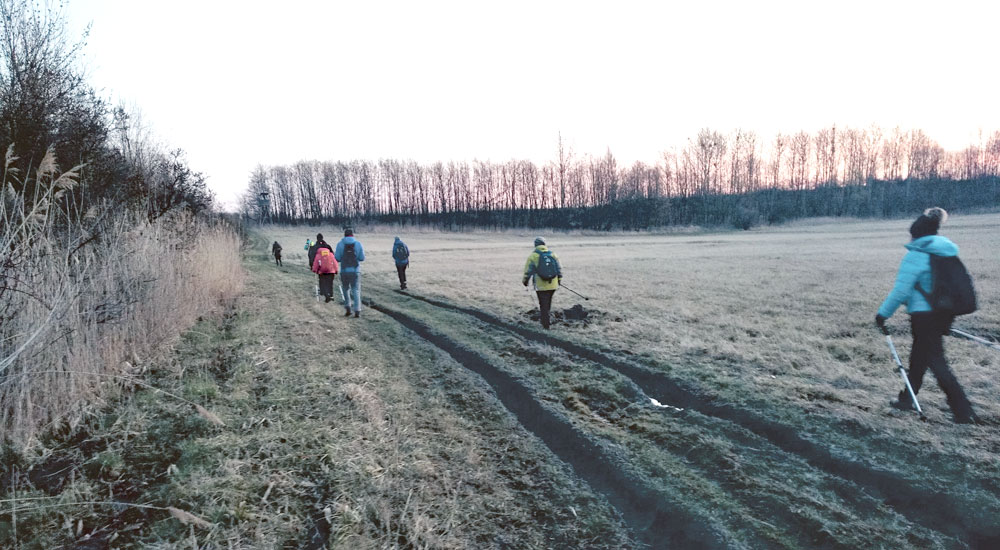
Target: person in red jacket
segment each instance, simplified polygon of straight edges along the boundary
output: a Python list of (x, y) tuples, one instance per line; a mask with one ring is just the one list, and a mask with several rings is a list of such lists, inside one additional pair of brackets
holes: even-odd
[(312, 266), (312, 271), (318, 274), (319, 293), (325, 297), (325, 302), (328, 303), (332, 300), (333, 286), (335, 276), (339, 270), (339, 266), (331, 246), (325, 242), (321, 234), (317, 236), (317, 241), (310, 253), (313, 257)]

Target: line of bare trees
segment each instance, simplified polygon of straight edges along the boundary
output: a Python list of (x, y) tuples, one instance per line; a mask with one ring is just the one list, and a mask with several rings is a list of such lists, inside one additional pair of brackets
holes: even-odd
[[(282, 222), (306, 222), (337, 219), (436, 220), (464, 219), (476, 224), (474, 213), (506, 226), (497, 212), (540, 211), (551, 209), (591, 208), (650, 199), (666, 199), (682, 201), (713, 196), (752, 196), (775, 190), (807, 191), (830, 187), (839, 188), (872, 186), (877, 182), (904, 182), (908, 191), (917, 183), (971, 181), (1000, 176), (1000, 131), (981, 136), (980, 141), (958, 152), (947, 152), (921, 130), (832, 127), (814, 133), (779, 134), (767, 143), (754, 132), (739, 130), (726, 134), (705, 128), (681, 148), (670, 149), (654, 165), (641, 162), (621, 167), (610, 150), (601, 156), (576, 155), (559, 139), (555, 159), (540, 166), (527, 160), (418, 163), (400, 160), (302, 161), (290, 166), (256, 167), (240, 207), (247, 216), (260, 215), (256, 200), (260, 193), (269, 193), (271, 219)], [(691, 222), (708, 224), (708, 218)]]

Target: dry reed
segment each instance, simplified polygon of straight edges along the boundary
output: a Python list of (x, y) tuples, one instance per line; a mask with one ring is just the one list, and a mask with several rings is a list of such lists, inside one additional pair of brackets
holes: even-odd
[(4, 170), (3, 198), (0, 202), (0, 426), (6, 437), (23, 445), (31, 441), (43, 427), (59, 420), (74, 422), (92, 401), (112, 386), (108, 381), (134, 370), (137, 356), (147, 361), (165, 352), (180, 333), (199, 317), (238, 293), (243, 280), (239, 262), (240, 240), (230, 228), (177, 212), (152, 220), (107, 202), (82, 212), (68, 192), (78, 186), (78, 167), (61, 173), (50, 150), (32, 177), (22, 177), (12, 168), (13, 150), (8, 148)]

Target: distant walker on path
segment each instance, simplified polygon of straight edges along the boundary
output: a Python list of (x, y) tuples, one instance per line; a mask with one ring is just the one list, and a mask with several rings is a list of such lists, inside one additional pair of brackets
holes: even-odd
[(279, 243), (275, 241), (272, 246), (271, 250), (275, 260), (277, 266), (281, 267), (282, 265), (281, 256), (282, 248)]
[(541, 237), (537, 237), (534, 241), (535, 248), (529, 256), (525, 264), (522, 283), (525, 287), (529, 284), (529, 278), (533, 280), (539, 303), (541, 325), (548, 330), (550, 326), (550, 310), (554, 294), (561, 282), (562, 274), (557, 256), (547, 248), (545, 242)]
[(393, 246), (392, 254), (396, 267), (401, 290), (407, 289), (406, 269), (408, 268), (410, 252), (406, 244), (401, 241), (400, 237), (396, 236)]

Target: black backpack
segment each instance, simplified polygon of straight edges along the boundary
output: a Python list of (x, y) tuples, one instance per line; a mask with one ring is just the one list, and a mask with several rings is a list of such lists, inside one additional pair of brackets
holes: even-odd
[(393, 255), (394, 258), (400, 260), (407, 259), (409, 255), (405, 246), (401, 241), (400, 243), (395, 245)]
[(957, 256), (941, 256), (930, 254), (930, 265), (932, 285), (930, 292), (923, 289), (918, 282), (915, 287), (926, 299), (934, 312), (946, 313), (952, 316), (969, 314), (977, 310), (976, 296), (971, 276)]
[(545, 251), (543, 252), (539, 252), (539, 258), (536, 273), (540, 278), (547, 282), (559, 276), (560, 270), (558, 262), (551, 252), (552, 251)]
[(357, 268), (359, 264), (355, 248), (355, 243), (345, 243), (341, 263), (342, 267), (351, 268)]

